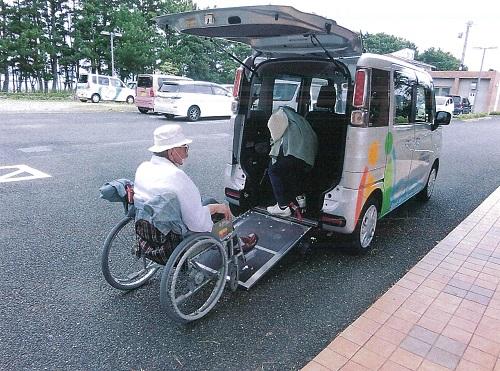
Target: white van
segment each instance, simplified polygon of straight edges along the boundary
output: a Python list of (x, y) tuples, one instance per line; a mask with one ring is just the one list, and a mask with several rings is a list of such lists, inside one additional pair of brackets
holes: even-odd
[(130, 104), (134, 103), (135, 90), (128, 88), (125, 83), (118, 78), (104, 75), (81, 73), (78, 79), (76, 94), (77, 98), (84, 102), (90, 99), (93, 103), (97, 103), (102, 100), (111, 101), (126, 102)]
[(161, 74), (139, 74), (137, 78), (136, 97), (135, 103), (139, 111), (144, 114), (151, 112), (156, 112), (155, 105), (155, 98), (160, 88), (164, 82), (175, 81), (192, 81), (192, 79), (180, 76)]
[[(234, 129), (231, 163), (227, 166), (225, 195), (235, 214), (250, 209), (266, 214), (266, 206), (275, 204), (272, 189), (266, 173), (269, 161), (270, 135), (267, 124), (274, 107), (274, 87), (282, 80), (293, 80), (299, 83), (296, 112), (305, 117), (317, 134), (319, 146), (314, 167), (299, 186), (306, 195), (307, 208), (303, 216), (287, 217), (290, 221), (328, 232), (352, 234), (352, 250), (358, 254), (368, 251), (379, 219), (415, 195), (425, 201), (431, 197), (440, 165), (441, 125), (449, 124), (452, 115), (446, 112), (436, 112), (432, 78), (427, 72), (401, 59), (393, 57), (362, 53), (360, 35), (338, 25), (335, 21), (313, 14), (302, 13), (291, 7), (270, 5), (204, 10), (158, 17), (157, 22), (163, 29), (167, 26), (192, 35), (224, 38), (249, 44), (254, 52), (236, 72), (234, 92), (237, 96), (231, 125)], [(311, 88), (320, 84), (315, 105), (311, 98)]]

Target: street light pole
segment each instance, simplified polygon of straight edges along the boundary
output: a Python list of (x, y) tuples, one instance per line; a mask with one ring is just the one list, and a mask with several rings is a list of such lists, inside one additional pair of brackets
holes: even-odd
[[(460, 66), (460, 70), (464, 70), (464, 61), (467, 45), (469, 30), (473, 23), (472, 21), (468, 21), (466, 24), (466, 30), (464, 42), (463, 50), (461, 58)], [(460, 33), (459, 38), (463, 37), (462, 36), (462, 33)]]
[(121, 37), (122, 35), (121, 33), (114, 31), (110, 32), (106, 31), (101, 31), (101, 34), (104, 35), (110, 35), (111, 56), (111, 75), (114, 76), (115, 76), (114, 60), (114, 37)]
[(485, 57), (486, 50), (491, 49), (495, 49), (498, 47), (494, 46), (496, 47), (474, 47), (474, 49), (482, 49), (483, 51), (479, 74), (476, 89), (476, 93), (474, 98), (473, 113), (477, 113), (477, 108), (478, 98), (481, 80), (481, 74), (483, 69), (483, 65)]

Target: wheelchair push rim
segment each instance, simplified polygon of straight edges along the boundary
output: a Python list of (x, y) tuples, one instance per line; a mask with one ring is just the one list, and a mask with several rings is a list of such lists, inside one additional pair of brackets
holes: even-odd
[(187, 323), (202, 318), (210, 312), (219, 300), (225, 287), (228, 268), (227, 251), (220, 241), (213, 235), (208, 233), (198, 233), (183, 240), (177, 247), (165, 266), (162, 276), (160, 290), (160, 299), (162, 307), (170, 318), (179, 323)]

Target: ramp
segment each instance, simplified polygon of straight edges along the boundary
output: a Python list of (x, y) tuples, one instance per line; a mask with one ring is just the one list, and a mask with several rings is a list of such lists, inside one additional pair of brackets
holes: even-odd
[(255, 248), (246, 254), (246, 268), (240, 270), (239, 285), (247, 289), (251, 287), (269, 270), (311, 229), (311, 226), (303, 225), (296, 222), (271, 216), (254, 210), (250, 210), (239, 217), (235, 222), (234, 227), (239, 236), (243, 236), (252, 233), (256, 233), (259, 238), (258, 242)]

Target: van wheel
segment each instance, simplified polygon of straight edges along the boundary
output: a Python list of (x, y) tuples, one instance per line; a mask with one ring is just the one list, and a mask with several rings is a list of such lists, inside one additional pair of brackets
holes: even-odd
[(197, 106), (194, 105), (188, 108), (187, 115), (189, 121), (195, 121), (199, 120), (201, 113), (200, 108)]
[(134, 97), (132, 96), (128, 96), (126, 100), (127, 103), (129, 104), (133, 104), (134, 102)]
[(435, 166), (434, 165), (429, 174), (426, 185), (417, 195), (417, 198), (421, 201), (425, 202), (429, 200), (432, 196), (437, 176), (437, 170)]
[(352, 235), (352, 245), (350, 249), (350, 252), (357, 255), (361, 255), (365, 254), (370, 250), (370, 246), (374, 236), (376, 228), (379, 211), (375, 199), (372, 198), (367, 201), (361, 212), (355, 229)]
[(139, 112), (143, 114), (147, 114), (148, 113), (148, 109), (144, 108), (138, 107)]
[(101, 99), (100, 95), (96, 93), (91, 96), (91, 101), (94, 103), (99, 103)]

